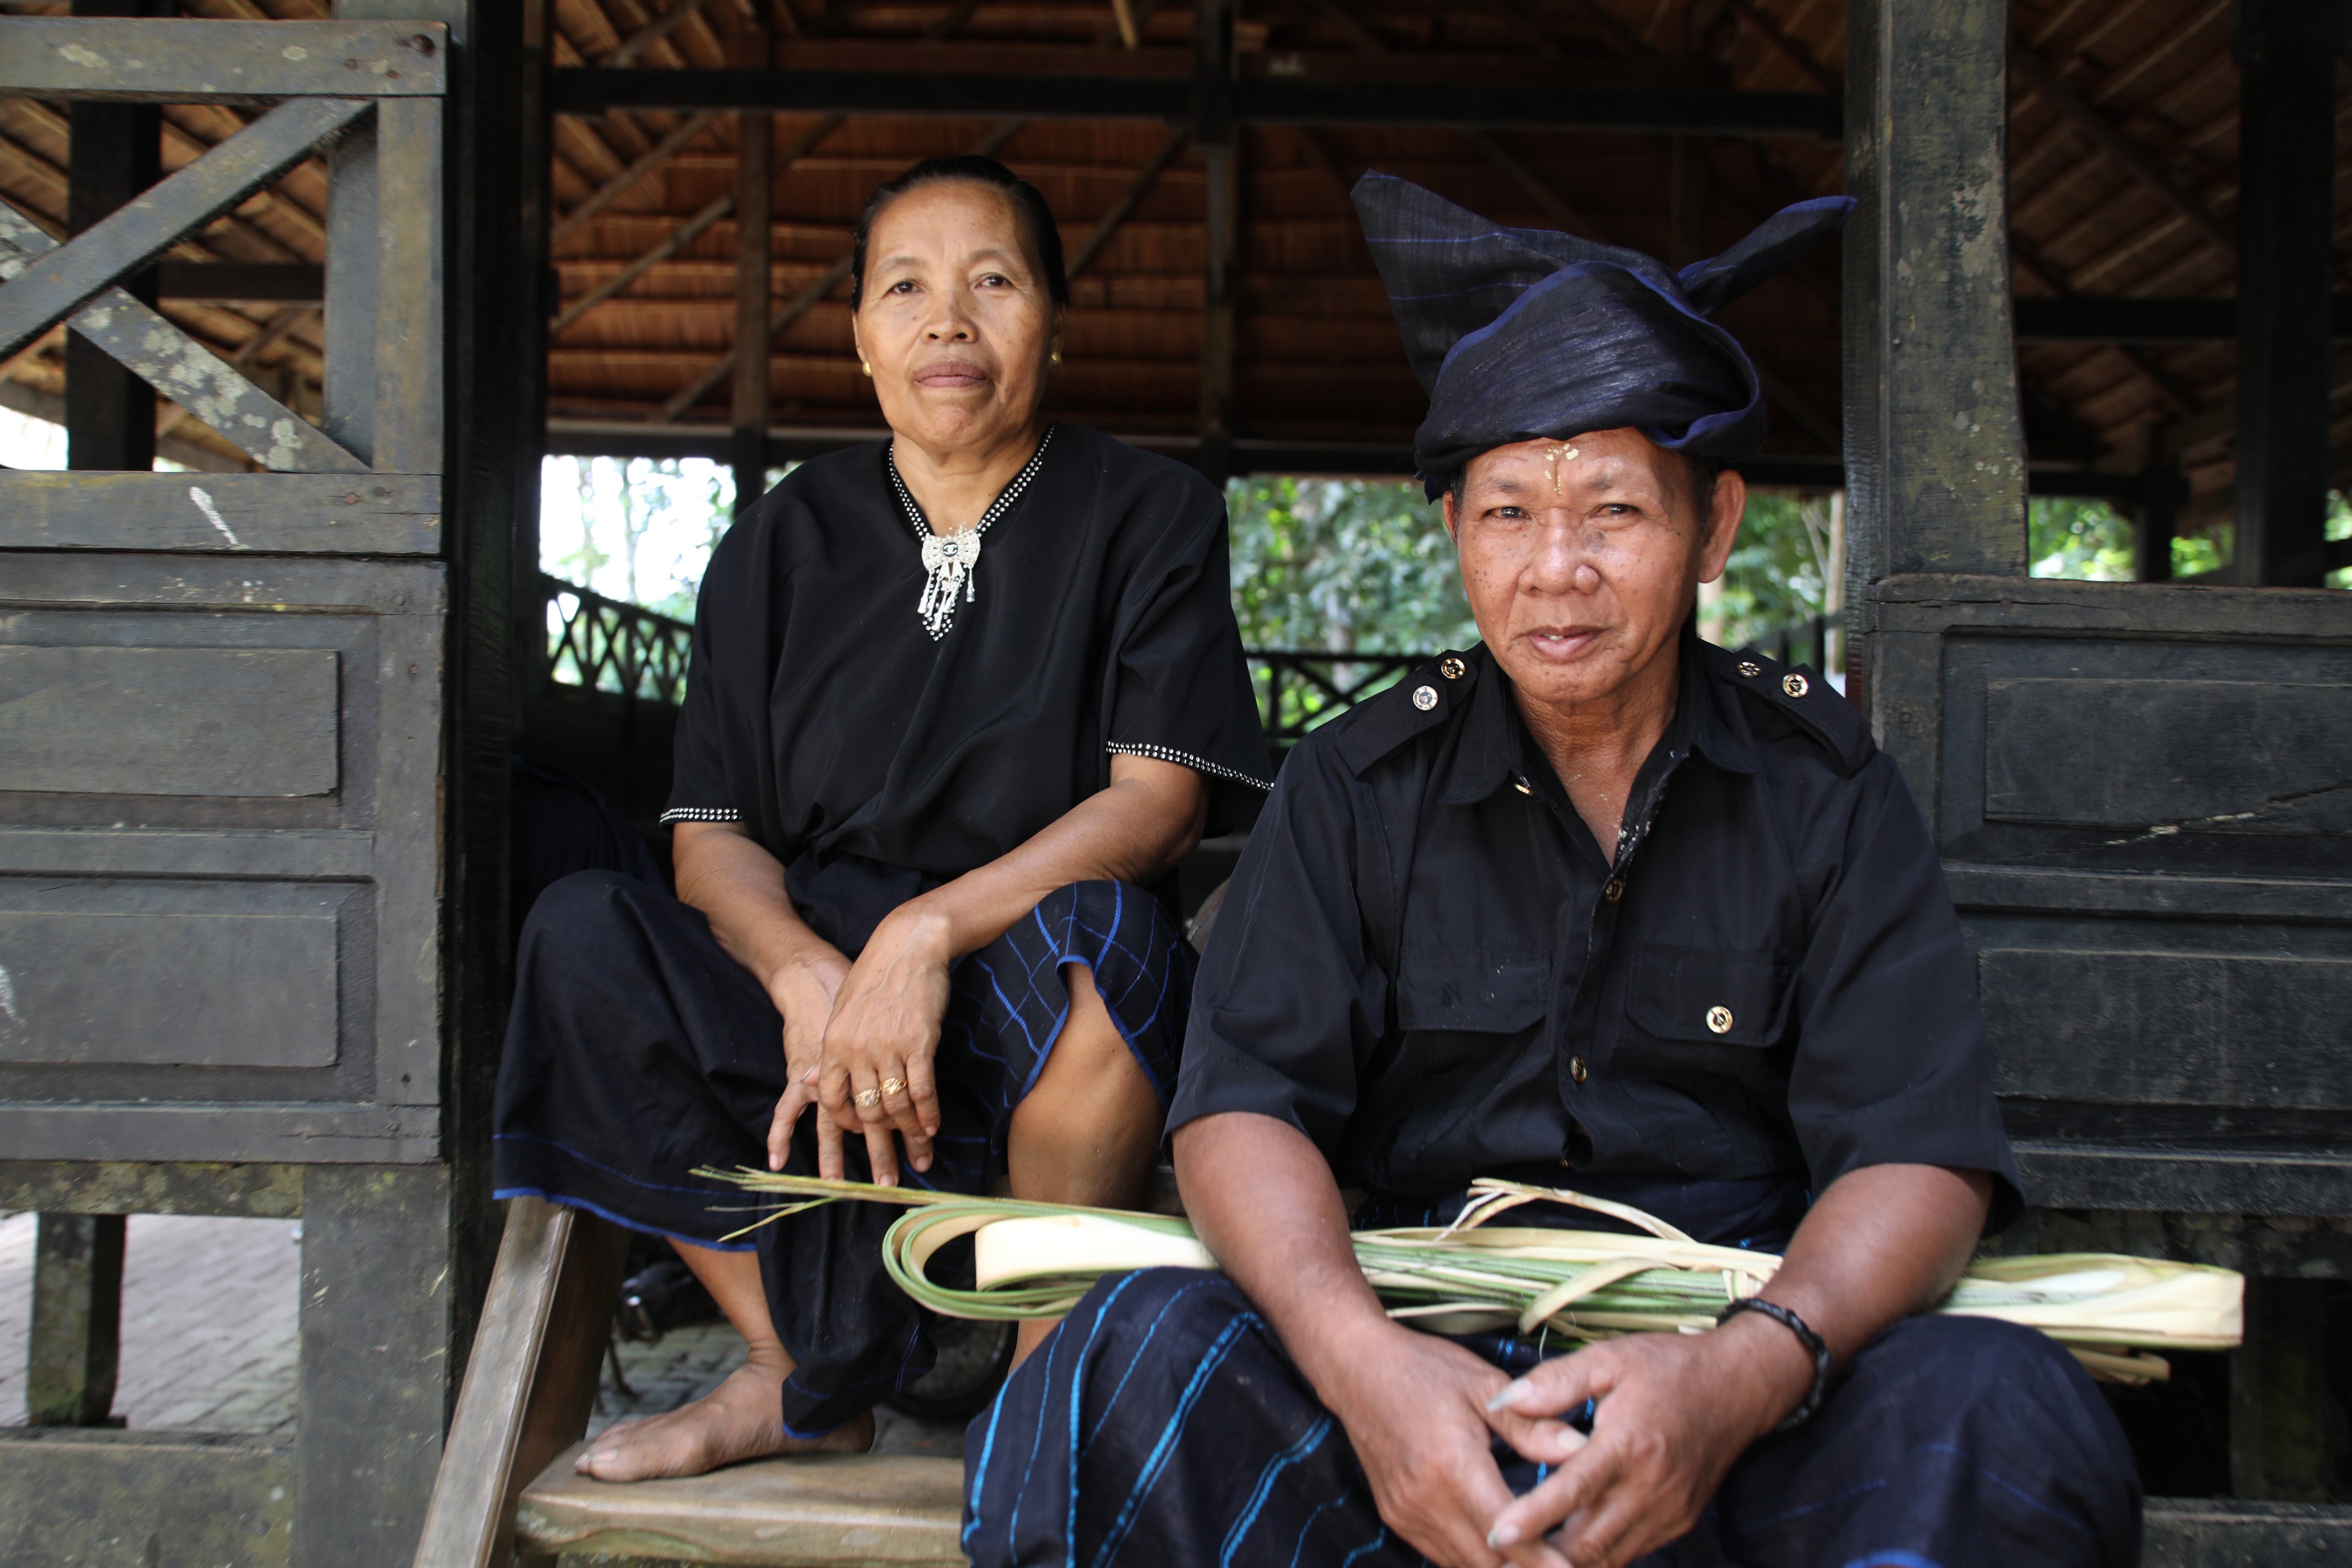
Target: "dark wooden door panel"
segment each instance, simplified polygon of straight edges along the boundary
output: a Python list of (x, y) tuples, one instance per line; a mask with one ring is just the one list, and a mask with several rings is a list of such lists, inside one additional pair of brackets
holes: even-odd
[[(2342, 833), (2352, 829), (2352, 684), (2142, 679), (2010, 679), (1987, 681), (1983, 813), (1987, 821), (2133, 827), (2189, 823), (2220, 832)], [(2316, 662), (2322, 670), (2340, 661), (2323, 656)]]
[(309, 796), (332, 794), (338, 782), (336, 655), (325, 649), (80, 647), (0, 647), (0, 790), (213, 796)]
[(357, 889), (334, 884), (192, 883), (108, 879), (65, 885), (44, 879), (0, 879), (0, 1070), (16, 1064), (332, 1068), (337, 1060), (339, 909)]
[(2057, 1205), (2286, 1214), (2352, 1214), (2352, 595), (2323, 592), (2063, 583), (2014, 578), (1901, 577), (1879, 584), (1872, 606), (1881, 649), (1872, 685), (1879, 731), (1928, 810), (1976, 961), (2000, 1089), (2035, 1202)]
[(434, 564), (262, 559), (57, 555), (14, 555), (0, 584), (0, 1145), (24, 1157), (371, 1161), (431, 1158), (439, 1092), (438, 828), (443, 568)]

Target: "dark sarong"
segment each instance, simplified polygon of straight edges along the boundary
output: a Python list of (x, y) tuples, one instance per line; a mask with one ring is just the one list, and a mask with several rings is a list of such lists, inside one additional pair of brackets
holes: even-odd
[[(1215, 1273), (1164, 1268), (1109, 1278), (1097, 1284), (972, 1425), (966, 1441), (965, 1547), (975, 1568), (1072, 1564), (1087, 1568), (1422, 1568), (1426, 1560), (1384, 1527), (1348, 1440), (1239, 1289)], [(1688, 1536), (1638, 1561), (1642, 1568), (2118, 1568), (2137, 1562), (2140, 1495), (2134, 1462), (2118, 1425), (2082, 1368), (2056, 1343), (2032, 1331), (1987, 1320), (1921, 1317), (1890, 1326), (1853, 1358), (1823, 1408), (1805, 1426), (1752, 1445)], [(1538, 1344), (1497, 1334), (1459, 1341), (1514, 1375), (1540, 1360)], [(1496, 1445), (1506, 1481), (1522, 1494), (1549, 1472)]]
[[(758, 1250), (773, 1326), (798, 1365), (783, 1392), (783, 1422), (795, 1436), (817, 1436), (898, 1391), (933, 1364), (920, 1311), (883, 1273), (880, 1236), (901, 1211), (883, 1205), (835, 1204), (763, 1226), (746, 1241), (720, 1240), (757, 1217), (754, 1195), (689, 1174), (697, 1165), (766, 1167), (765, 1136), (786, 1082), (781, 1018), (760, 984), (721, 949), (702, 913), (646, 885), (607, 872), (585, 872), (554, 883), (534, 907), (519, 947), (517, 992), (499, 1079), (495, 1134), (496, 1196), (535, 1195), (698, 1245)], [(1068, 1014), (1063, 963), (1087, 964), (1113, 1019), (1165, 1105), (1185, 1025), (1194, 954), (1158, 900), (1133, 886), (1097, 880), (1060, 889), (999, 940), (956, 963), (936, 1067), (942, 1121), (930, 1172), (901, 1171), (910, 1184), (979, 1193), (1003, 1170), (1010, 1118), (1043, 1069)], [(816, 1174), (814, 1114), (803, 1114), (787, 1170)], [(862, 1137), (850, 1136), (845, 1152), (852, 1178), (869, 1175)]]

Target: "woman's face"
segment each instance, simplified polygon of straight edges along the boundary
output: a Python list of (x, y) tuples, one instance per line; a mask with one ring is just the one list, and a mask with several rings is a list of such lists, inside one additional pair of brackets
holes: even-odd
[(870, 368), (883, 415), (892, 429), (935, 453), (989, 449), (1029, 429), (1041, 402), (1050, 357), (1059, 343), (1062, 310), (1052, 299), (1010, 196), (993, 187), (969, 182), (943, 182), (919, 187), (893, 200), (877, 218), (868, 237), (866, 277), (852, 327), (857, 352)]

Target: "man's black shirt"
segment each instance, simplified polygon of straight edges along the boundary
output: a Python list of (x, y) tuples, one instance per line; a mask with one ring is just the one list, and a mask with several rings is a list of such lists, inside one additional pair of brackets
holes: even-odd
[(1993, 1172), (1996, 1227), (2020, 1206), (2015, 1167), (1997, 1109), (1969, 961), (1927, 829), (1894, 762), (1875, 750), (1862, 718), (1820, 678), (1685, 635), (1675, 716), (1636, 778), (1613, 857), (1601, 851), (1520, 718), (1508, 681), (1484, 647), (1439, 660), (1301, 741), (1287, 761), (1229, 888), (1197, 983), (1171, 1128), (1221, 1111), (1257, 1111), (1297, 1125), (1392, 1224), (1487, 1175), (1507, 1175), (1636, 1203), (1707, 1240), (1780, 1246), (1813, 1194), (1854, 1167), (1894, 1162)]

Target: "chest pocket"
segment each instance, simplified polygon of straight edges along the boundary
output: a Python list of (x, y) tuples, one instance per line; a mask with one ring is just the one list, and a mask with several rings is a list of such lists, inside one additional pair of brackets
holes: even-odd
[(1644, 945), (1635, 950), (1626, 1000), (1626, 1019), (1635, 1031), (1655, 1039), (1688, 1044), (1762, 1048), (1779, 1043), (1787, 1033), (1792, 1005), (1796, 962), (1761, 953)]
[(1513, 1035), (1541, 1023), (1549, 1003), (1551, 968), (1549, 953), (1538, 949), (1481, 945), (1473, 947), (1407, 947), (1402, 954), (1396, 996), (1398, 1027), (1411, 1033), (1456, 1032)]

